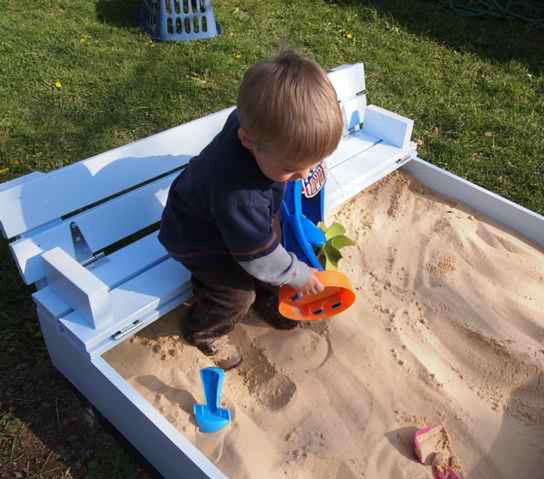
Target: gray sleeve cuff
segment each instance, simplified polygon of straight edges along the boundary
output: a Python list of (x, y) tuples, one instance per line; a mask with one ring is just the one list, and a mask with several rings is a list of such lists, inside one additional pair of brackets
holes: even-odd
[(278, 286), (286, 284), (296, 289), (301, 289), (311, 276), (312, 272), (311, 268), (303, 262), (297, 259), (295, 255), (286, 251), (282, 245), (278, 245), (272, 252), (267, 255), (248, 261), (243, 261), (239, 262), (242, 268), (254, 277), (263, 282)]

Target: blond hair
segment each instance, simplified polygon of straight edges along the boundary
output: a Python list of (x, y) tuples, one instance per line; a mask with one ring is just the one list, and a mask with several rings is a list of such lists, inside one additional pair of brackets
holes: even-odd
[(343, 120), (336, 93), (325, 71), (315, 62), (292, 50), (285, 50), (270, 60), (258, 63), (249, 68), (243, 79), (238, 96), (238, 108), (241, 127), (248, 132), (257, 150), (264, 151), (277, 150), (279, 154), (284, 154), (287, 164), (298, 165), (319, 161), (333, 152), (339, 143), (343, 130)]

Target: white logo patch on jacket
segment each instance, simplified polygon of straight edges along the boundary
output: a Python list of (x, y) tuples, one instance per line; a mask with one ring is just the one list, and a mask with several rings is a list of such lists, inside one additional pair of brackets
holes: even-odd
[(303, 195), (307, 198), (311, 198), (317, 195), (322, 189), (326, 182), (326, 168), (325, 163), (320, 163), (316, 168), (312, 169), (308, 177), (302, 180), (302, 191)]

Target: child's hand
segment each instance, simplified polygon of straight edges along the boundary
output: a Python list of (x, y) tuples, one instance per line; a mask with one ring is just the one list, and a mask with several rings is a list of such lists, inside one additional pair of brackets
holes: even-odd
[(316, 274), (317, 270), (312, 268), (312, 274), (306, 283), (298, 292), (301, 295), (309, 295), (321, 293), (325, 288), (324, 286), (318, 278)]

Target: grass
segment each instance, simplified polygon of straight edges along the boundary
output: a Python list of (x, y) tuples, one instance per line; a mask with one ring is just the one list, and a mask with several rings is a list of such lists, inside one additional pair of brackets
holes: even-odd
[[(0, 0), (0, 59), (0, 182), (36, 169), (48, 171), (233, 104), (242, 74), (249, 65), (286, 45), (302, 48), (327, 68), (343, 63), (365, 61), (370, 102), (413, 118), (421, 157), (540, 213), (544, 213), (544, 72), (543, 34), (520, 23), (455, 17), (441, 5), (445, 2), (390, 0), (332, 2), (325, 0), (215, 0), (216, 13), (225, 35), (210, 41), (187, 43), (152, 43), (134, 26), (138, 0), (34, 0), (31, 4), (14, 0)], [(50, 365), (30, 299), (31, 290), (21, 283), (4, 241), (0, 245), (0, 368), (0, 477), (145, 477), (140, 460), (101, 424), (90, 429), (84, 425), (85, 408), (76, 395)]]

